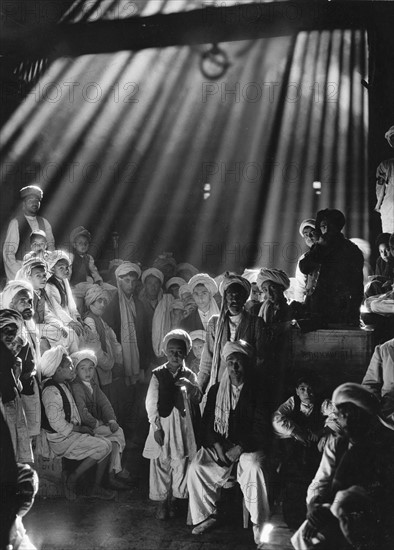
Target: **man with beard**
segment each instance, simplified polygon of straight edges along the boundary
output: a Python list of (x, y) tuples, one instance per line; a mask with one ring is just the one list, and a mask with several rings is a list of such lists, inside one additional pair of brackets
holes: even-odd
[(24, 334), (27, 340), (27, 344), (23, 346), (18, 356), (22, 361), (22, 371), (20, 379), (22, 386), (21, 395), (28, 425), (29, 433), (31, 437), (38, 435), (40, 432), (41, 411), (38, 384), (36, 377), (40, 377), (39, 369), (41, 356), (39, 342), (35, 324), (33, 320), (33, 299), (34, 291), (32, 286), (28, 281), (10, 281), (6, 286), (1, 296), (1, 300), (2, 308), (11, 309), (18, 312), (22, 315), (24, 322)]
[(14, 279), (18, 270), (22, 267), (23, 256), (31, 250), (30, 241), (30, 236), (33, 231), (40, 230), (45, 233), (48, 244), (48, 250), (52, 252), (55, 248), (55, 242), (51, 226), (47, 220), (37, 215), (38, 214), (43, 196), (43, 192), (40, 187), (34, 185), (30, 185), (20, 190), (20, 197), (22, 201), (22, 208), (15, 218), (10, 221), (7, 232), (3, 248), (3, 255), (4, 263), (7, 279), (9, 281)]
[(296, 550), (327, 549), (387, 550), (392, 547), (394, 531), (393, 521), (394, 513), (393, 499), (394, 483), (394, 433), (378, 416), (379, 402), (374, 394), (359, 384), (345, 382), (334, 391), (332, 400), (336, 404), (338, 421), (346, 435), (328, 439), (318, 471), (308, 489), (307, 500), (308, 511), (306, 520), (292, 538), (292, 543)]
[(219, 382), (225, 369), (225, 364), (221, 356), (225, 344), (229, 341), (233, 342), (242, 339), (252, 346), (256, 350), (257, 362), (262, 361), (264, 352), (265, 336), (264, 321), (260, 318), (252, 315), (245, 310), (245, 305), (251, 290), (251, 285), (248, 280), (238, 275), (227, 272), (218, 290), (223, 298), (220, 314), (212, 316), (208, 323), (206, 340), (202, 355), (198, 377), (198, 382), (203, 393), (213, 385)]

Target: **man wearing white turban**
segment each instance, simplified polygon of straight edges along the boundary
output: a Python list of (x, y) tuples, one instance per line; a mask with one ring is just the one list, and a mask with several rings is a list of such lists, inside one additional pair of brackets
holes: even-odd
[[(296, 550), (304, 550), (326, 548), (343, 548), (344, 537), (351, 548), (374, 550), (387, 550), (392, 547), (394, 532), (393, 518), (394, 514), (393, 496), (394, 486), (394, 432), (377, 416), (380, 412), (379, 402), (375, 395), (363, 386), (353, 383), (344, 383), (334, 391), (332, 399), (337, 409), (337, 417), (344, 434), (327, 440), (319, 468), (308, 490), (307, 499), (307, 519), (296, 532), (291, 541)], [(355, 498), (345, 504), (344, 495), (349, 495), (349, 490)], [(364, 508), (365, 500), (362, 495), (366, 496), (371, 501), (369, 509)]]
[(207, 330), (208, 322), (212, 315), (217, 315), (219, 311), (214, 295), (219, 291), (216, 282), (208, 274), (200, 273), (193, 276), (188, 283), (197, 307), (182, 321), (181, 328), (189, 332), (196, 330)]
[(263, 320), (247, 312), (244, 307), (245, 303), (249, 296), (251, 288), (250, 282), (238, 275), (226, 273), (220, 285), (219, 290), (223, 298), (220, 314), (212, 316), (208, 323), (206, 339), (201, 359), (198, 381), (203, 392), (209, 387), (219, 382), (226, 366), (221, 357), (221, 353), (227, 341), (233, 341), (242, 339), (252, 345), (256, 350), (257, 361), (262, 361), (266, 342), (266, 334)]
[[(295, 274), (294, 284), (294, 288), (293, 297), (295, 301), (303, 303), (308, 289), (313, 283), (313, 277), (310, 275), (306, 275), (300, 270), (299, 263), (305, 257), (305, 253), (298, 258)], [(302, 221), (299, 228), (299, 232), (309, 250), (315, 241), (314, 233), (316, 222), (314, 219), (310, 218)]]
[[(377, 202), (375, 207), (375, 211), (379, 212), (381, 216), (382, 228), (382, 232), (394, 233), (394, 157), (381, 162), (378, 167), (376, 173), (376, 192)], [(386, 140), (391, 148), (394, 148), (394, 126), (391, 126), (385, 135)]]
[(262, 268), (259, 273), (257, 279), (257, 284), (262, 294), (262, 304), (258, 304), (252, 311), (257, 313), (260, 318), (261, 316), (267, 325), (272, 325), (278, 323), (282, 323), (291, 320), (291, 312), (283, 292), (288, 289), (290, 285), (290, 281), (286, 273), (279, 269), (274, 269)]
[(97, 465), (93, 487), (89, 492), (90, 496), (109, 500), (115, 498), (115, 493), (106, 490), (101, 487), (101, 481), (107, 468), (112, 448), (110, 441), (98, 436), (94, 436), (91, 428), (81, 425), (81, 419), (69, 384), (74, 378), (73, 364), (65, 349), (61, 345), (44, 352), (42, 359), (42, 376), (47, 379), (44, 383), (42, 395), (42, 400), (45, 410), (45, 417), (43, 417), (43, 425), (50, 448), (56, 456), (81, 461), (73, 473), (69, 475), (65, 481), (64, 486), (66, 497), (71, 500), (76, 500), (76, 486), (79, 479), (87, 470)]
[(263, 407), (263, 398), (260, 381), (252, 370), (253, 348), (243, 340), (225, 343), (222, 353), (227, 366), (220, 382), (210, 388), (202, 422), (202, 446), (190, 465), (188, 477), (189, 504), (192, 522), (195, 526), (192, 533), (198, 536), (216, 525), (216, 505), (222, 488), (236, 465), (237, 479), (243, 493), (245, 505), (250, 513), (256, 545), (260, 543), (260, 537), (264, 523), (269, 519), (269, 506), (267, 492), (267, 486), (262, 467), (267, 452), (271, 431), (267, 414)]

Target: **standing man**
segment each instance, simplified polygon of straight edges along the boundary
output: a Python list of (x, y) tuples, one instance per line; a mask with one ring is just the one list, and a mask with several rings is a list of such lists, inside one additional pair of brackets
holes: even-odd
[[(394, 157), (381, 162), (378, 167), (376, 173), (376, 192), (377, 202), (375, 207), (375, 211), (379, 212), (381, 216), (382, 230), (385, 233), (394, 233)], [(385, 135), (390, 147), (394, 149), (394, 126), (391, 126)]]
[(31, 185), (20, 189), (20, 197), (22, 201), (21, 210), (10, 222), (8, 228), (3, 248), (3, 258), (7, 280), (9, 281), (14, 279), (18, 270), (22, 267), (23, 256), (30, 251), (30, 234), (34, 231), (40, 230), (45, 232), (48, 244), (48, 250), (51, 251), (55, 250), (55, 242), (51, 226), (47, 220), (37, 215), (40, 207), (43, 196), (43, 192), (39, 186)]

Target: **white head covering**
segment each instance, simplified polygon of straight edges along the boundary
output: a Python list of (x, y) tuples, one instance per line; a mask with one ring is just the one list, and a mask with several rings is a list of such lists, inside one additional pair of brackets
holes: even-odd
[(21, 314), (15, 310), (9, 309), (0, 309), (0, 329), (2, 329), (6, 326), (11, 325), (16, 325), (19, 331), (23, 327), (24, 321), (23, 323), (23, 318)]
[(172, 285), (179, 285), (179, 287), (180, 287), (186, 284), (186, 282), (183, 278), (179, 277), (172, 277), (167, 281), (165, 287), (167, 291)]
[(118, 278), (126, 275), (131, 272), (133, 272), (137, 274), (138, 278), (142, 277), (141, 276), (141, 270), (138, 264), (132, 263), (128, 261), (124, 261), (119, 265), (115, 271), (115, 275), (117, 279)]
[(284, 289), (288, 289), (290, 285), (290, 280), (286, 273), (283, 270), (277, 269), (261, 268), (260, 272), (257, 279), (257, 284), (260, 290), (264, 282), (269, 281), (281, 285)]
[(219, 291), (223, 297), (225, 292), (232, 284), (238, 284), (244, 288), (248, 297), (251, 290), (251, 284), (248, 280), (243, 277), (239, 275), (226, 272), (221, 283), (220, 282)]
[(310, 219), (306, 219), (302, 221), (299, 228), (299, 232), (302, 237), (304, 236), (303, 233), (303, 229), (304, 231), (305, 227), (312, 227), (314, 230), (316, 226), (316, 220), (311, 218)]
[(71, 357), (74, 367), (75, 368), (77, 368), (78, 364), (83, 360), (87, 359), (91, 361), (92, 361), (95, 367), (97, 366), (97, 358), (95, 354), (92, 350), (88, 349), (84, 349), (77, 352), (72, 353), (70, 357)]
[(251, 284), (256, 283), (258, 274), (260, 270), (258, 269), (260, 268), (251, 269), (245, 268), (244, 273), (243, 271), (242, 277), (248, 280)]
[(87, 291), (84, 299), (86, 307), (88, 307), (95, 302), (98, 298), (102, 297), (106, 298), (109, 303), (110, 299), (110, 296), (107, 290), (100, 286), (101, 285), (93, 284)]
[(181, 263), (177, 265), (177, 275), (181, 275), (186, 277), (188, 281), (192, 276), (193, 276), (199, 272), (199, 271), (196, 267), (189, 263)]
[(45, 272), (47, 270), (47, 266), (46, 262), (39, 258), (35, 257), (32, 257), (23, 262), (22, 267), (18, 272), (17, 278), (23, 280), (27, 280), (31, 275), (32, 270), (35, 268), (44, 268)]
[(240, 353), (245, 355), (250, 358), (253, 357), (254, 351), (252, 346), (243, 340), (239, 340), (233, 342), (229, 341), (224, 345), (222, 353), (224, 360), (226, 360), (228, 356), (234, 353)]
[(1, 295), (1, 308), (6, 309), (10, 308), (10, 304), (17, 293), (23, 290), (27, 291), (33, 299), (33, 294), (34, 292), (33, 287), (30, 282), (22, 280), (14, 280), (8, 282)]
[(167, 333), (163, 339), (163, 350), (166, 351), (169, 341), (174, 340), (180, 340), (186, 343), (186, 352), (188, 355), (192, 347), (192, 342), (190, 337), (188, 333), (185, 331), (181, 329), (174, 329)]
[(218, 288), (216, 283), (214, 279), (205, 273), (200, 273), (195, 275), (189, 280), (188, 285), (190, 288), (192, 293), (197, 285), (202, 285), (209, 291), (212, 296), (218, 292)]
[(149, 276), (153, 276), (157, 278), (161, 281), (162, 285), (164, 281), (164, 274), (158, 269), (153, 267), (146, 269), (142, 274), (142, 278), (141, 276), (142, 283), (145, 283), (146, 278)]
[(188, 284), (183, 284), (185, 285), (180, 286), (179, 291), (180, 298), (183, 299), (189, 295), (193, 294), (192, 293), (190, 288)]
[(345, 403), (351, 403), (364, 410), (371, 415), (377, 415), (379, 411), (379, 402), (376, 396), (369, 390), (365, 387), (359, 384), (348, 382), (337, 387), (333, 393), (332, 400), (336, 406)]
[(63, 355), (68, 355), (67, 350), (63, 346), (59, 345), (44, 352), (41, 358), (41, 373), (43, 378), (48, 378), (52, 377), (55, 373), (62, 360)]
[(192, 341), (199, 339), (205, 342), (206, 340), (206, 331), (201, 329), (199, 330), (195, 330), (190, 332), (190, 334), (189, 334)]
[(68, 255), (64, 251), (60, 250), (56, 250), (52, 252), (51, 252), (49, 256), (47, 261), (48, 267), (49, 270), (52, 271), (57, 262), (61, 260), (65, 260), (67, 261), (69, 265), (71, 265), (71, 261)]
[(389, 140), (392, 135), (394, 135), (394, 125), (392, 126), (391, 126), (385, 134), (385, 139), (388, 140)]

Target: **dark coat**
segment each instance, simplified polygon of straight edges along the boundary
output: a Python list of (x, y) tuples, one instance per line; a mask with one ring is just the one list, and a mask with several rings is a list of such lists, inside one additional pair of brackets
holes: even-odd
[(90, 393), (88, 389), (82, 381), (77, 378), (71, 384), (72, 392), (80, 415), (82, 424), (93, 429), (96, 427), (96, 421), (100, 420), (106, 424), (110, 420), (117, 420), (111, 404), (106, 396), (94, 380), (90, 381), (93, 389), (93, 394)]
[(319, 273), (314, 291), (306, 299), (306, 304), (312, 316), (322, 317), (328, 323), (359, 324), (359, 310), (363, 297), (363, 269), (364, 261), (362, 253), (358, 247), (340, 233), (331, 238), (326, 245), (315, 243), (300, 262), (300, 270), (307, 275), (319, 268)]
[(188, 316), (182, 320), (179, 327), (189, 333), (195, 330), (205, 330), (199, 314), (198, 309), (194, 309)]
[(201, 438), (203, 447), (211, 447), (217, 442), (222, 443), (226, 449), (234, 445), (241, 445), (244, 452), (251, 452), (259, 450), (267, 452), (271, 439), (272, 430), (268, 415), (264, 405), (263, 393), (259, 382), (259, 378), (252, 376), (248, 380), (246, 379), (243, 387), (235, 410), (230, 412), (228, 439), (214, 430), (215, 410), (216, 398), (220, 382), (210, 388), (202, 420)]

